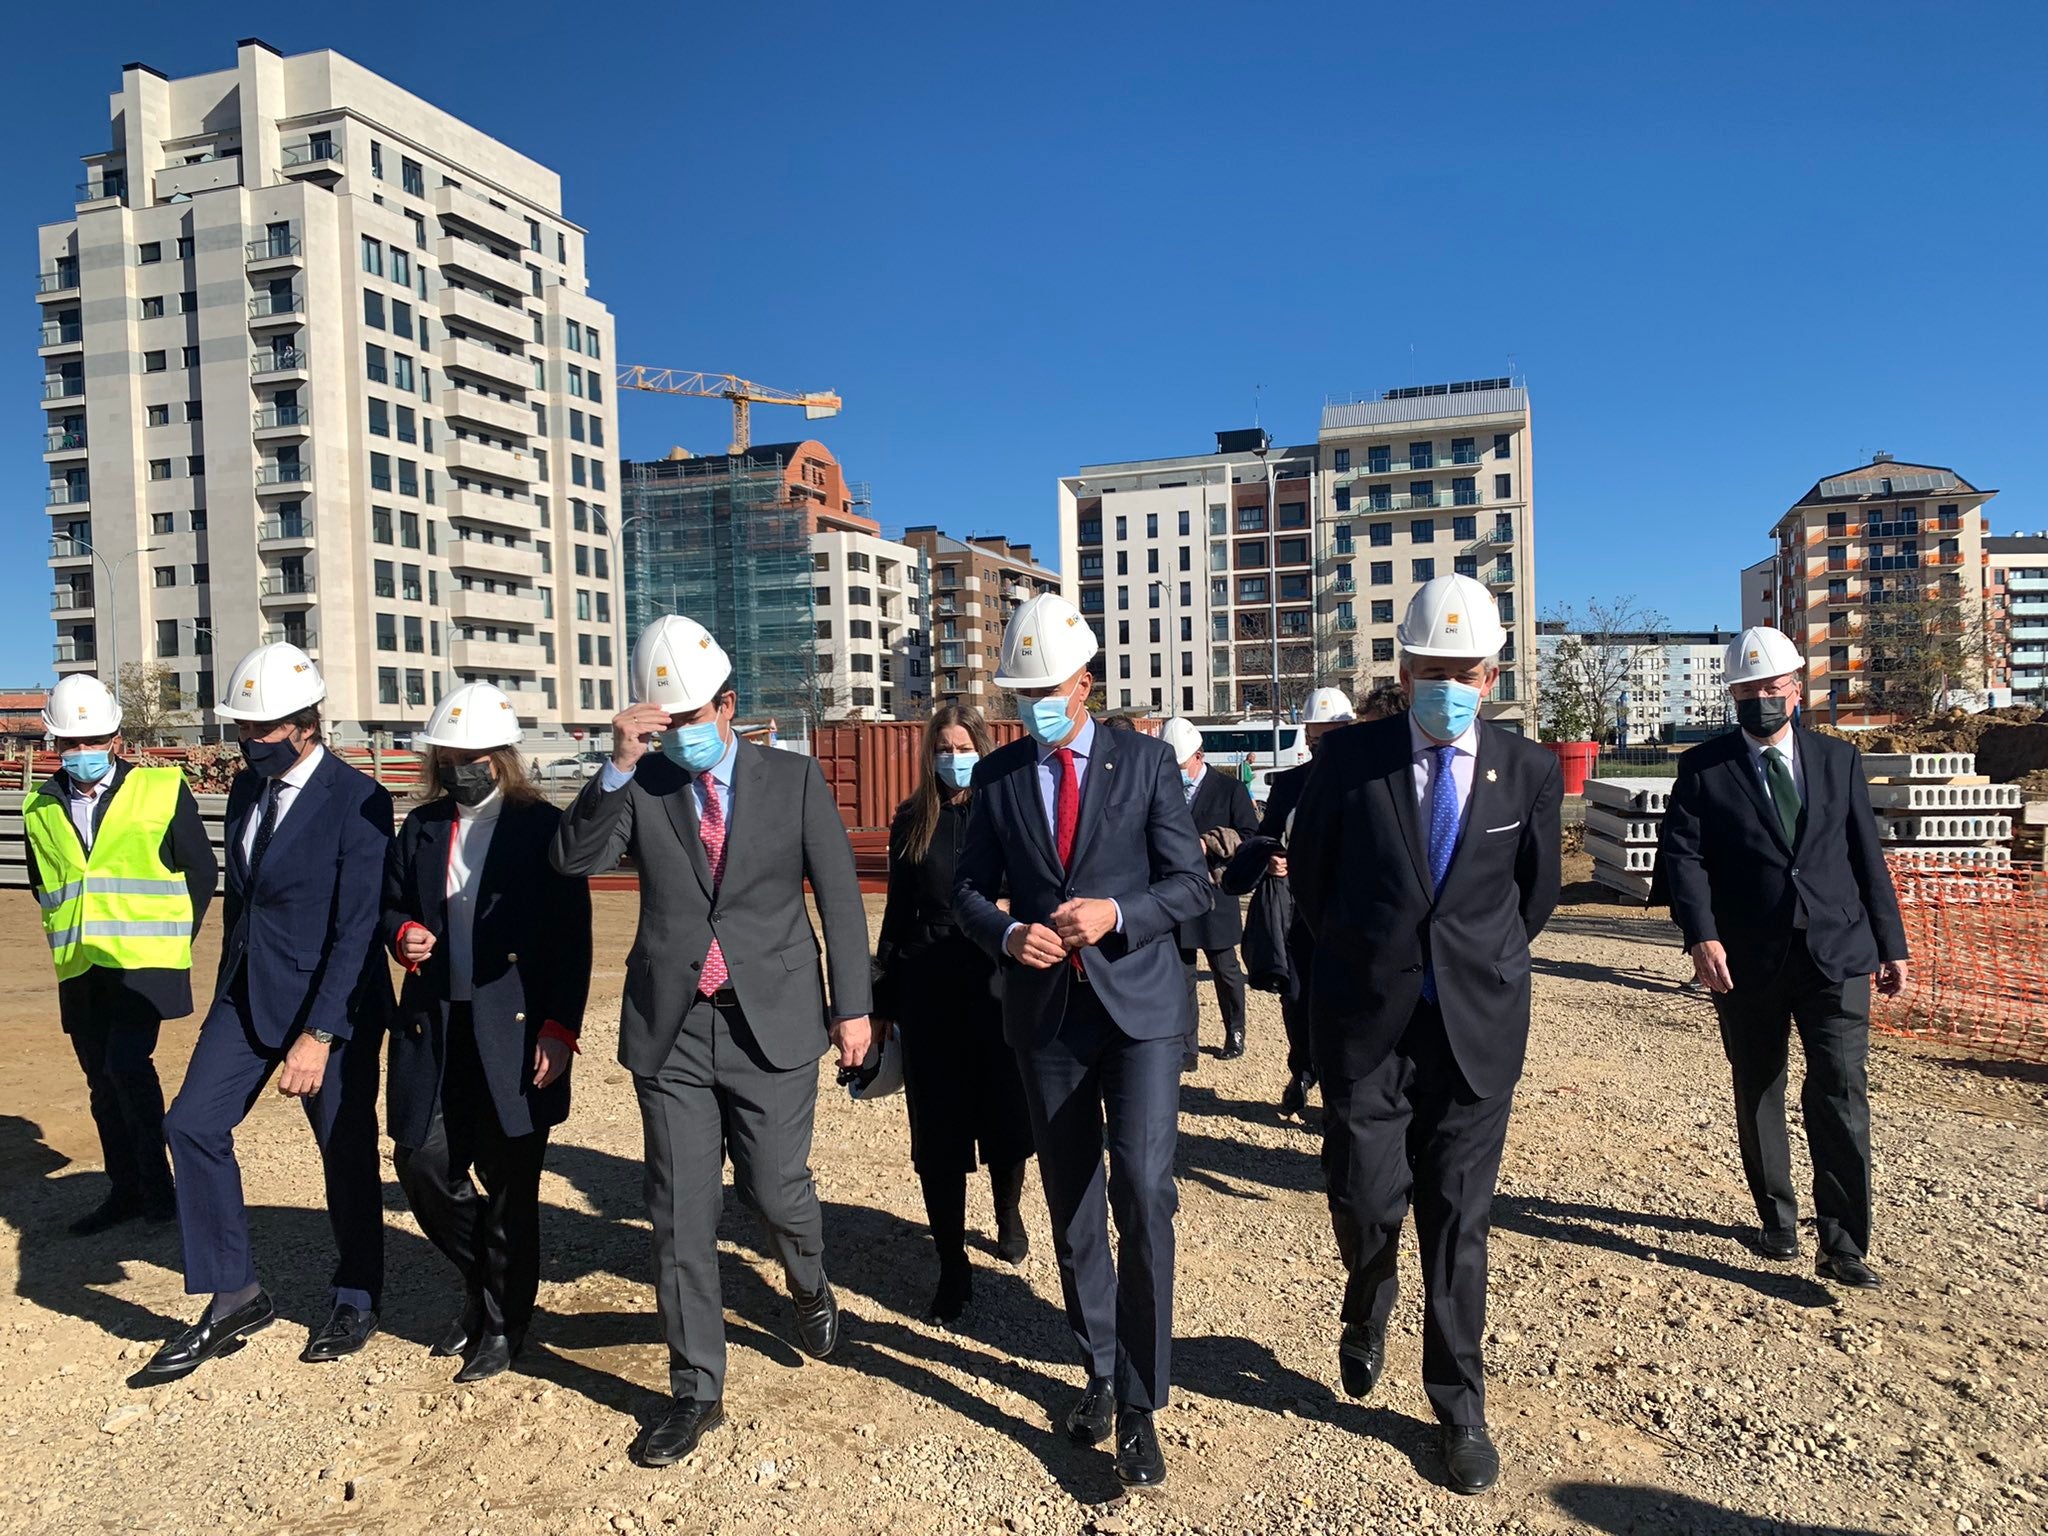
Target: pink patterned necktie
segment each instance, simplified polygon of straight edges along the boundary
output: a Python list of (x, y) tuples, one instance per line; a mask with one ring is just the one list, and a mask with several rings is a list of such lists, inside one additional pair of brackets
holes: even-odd
[[(701, 779), (705, 797), (700, 823), (700, 832), (710, 866), (714, 896), (722, 880), (726, 849), (726, 827), (716, 779), (707, 774)], [(703, 965), (699, 987), (700, 996), (709, 997), (728, 985), (729, 973), (719, 942), (714, 938)]]

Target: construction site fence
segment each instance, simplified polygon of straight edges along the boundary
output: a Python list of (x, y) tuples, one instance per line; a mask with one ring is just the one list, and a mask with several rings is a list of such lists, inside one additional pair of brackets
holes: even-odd
[(2048, 1064), (2048, 876), (2038, 866), (1951, 872), (1917, 867), (1905, 856), (1888, 859), (1904, 922), (1910, 959), (1908, 987), (1896, 998), (1874, 997), (1871, 1023), (1882, 1032), (1937, 1041), (1990, 1059)]

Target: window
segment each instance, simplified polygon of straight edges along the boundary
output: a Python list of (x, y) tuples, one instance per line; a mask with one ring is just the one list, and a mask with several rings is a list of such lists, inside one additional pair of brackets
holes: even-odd
[(144, 372), (153, 373), (167, 371), (167, 353), (163, 350), (152, 350), (144, 352)]
[(1349, 511), (1351, 507), (1351, 489), (1348, 485), (1336, 488), (1334, 495), (1335, 511)]
[(1309, 559), (1308, 542), (1304, 537), (1276, 540), (1276, 564), (1306, 564)]
[(1390, 638), (1374, 638), (1371, 643), (1373, 661), (1380, 663), (1391, 662), (1394, 658), (1394, 641)]
[(1433, 558), (1419, 558), (1412, 561), (1412, 580), (1419, 583), (1433, 580), (1435, 575), (1435, 562)]
[(401, 590), (404, 598), (409, 601), (417, 602), (421, 600), (422, 592), (419, 565), (407, 564), (402, 567), (401, 574), (402, 585)]
[(396, 414), (397, 421), (396, 434), (398, 440), (408, 443), (418, 442), (417, 417), (412, 407), (402, 405), (397, 407)]
[(1371, 562), (1370, 571), (1370, 580), (1372, 585), (1391, 585), (1393, 580), (1393, 566), (1391, 561)]
[(1494, 434), (1493, 443), (1493, 455), (1496, 460), (1507, 460), (1510, 456), (1510, 434), (1504, 433)]
[(421, 547), (418, 514), (408, 511), (400, 511), (400, 543), (402, 547), (416, 549)]
[(1350, 466), (1350, 449), (1336, 449), (1334, 453), (1333, 469), (1337, 472), (1349, 472)]
[(1268, 582), (1264, 576), (1240, 577), (1238, 584), (1238, 601), (1243, 602), (1266, 601), (1268, 594)]
[(1386, 445), (1368, 447), (1368, 462), (1367, 473), (1375, 475), (1389, 473), (1391, 469), (1391, 447)]
[(190, 422), (199, 422), (202, 418), (202, 402), (193, 400), (185, 403), (185, 421)]
[(171, 459), (166, 458), (148, 460), (148, 476), (151, 481), (161, 481), (171, 479)]
[(405, 194), (417, 197), (424, 197), (424, 173), (421, 164), (409, 158), (401, 158), (401, 179), (402, 189)]
[(389, 253), (391, 279), (400, 286), (410, 289), (412, 279), (411, 258), (408, 253), (393, 246)]
[(1410, 527), (1411, 542), (1416, 543), (1431, 543), (1434, 539), (1434, 519), (1411, 520)]
[(1477, 566), (1478, 562), (1476, 555), (1469, 555), (1461, 554), (1454, 557), (1454, 574), (1468, 577), (1477, 578), (1478, 572)]
[(190, 259), (194, 253), (194, 238), (190, 236), (181, 236), (176, 238), (175, 247), (175, 256), (180, 259)]
[(1394, 622), (1393, 604), (1392, 600), (1373, 600), (1370, 606), (1371, 621), (1375, 624), (1390, 624)]
[(149, 242), (138, 245), (138, 263), (143, 265), (159, 263), (162, 259), (160, 242)]
[(165, 312), (163, 296), (151, 296), (141, 299), (141, 319), (162, 318)]
[[(371, 434), (383, 437), (390, 436), (389, 411), (387, 403), (379, 398), (373, 397), (368, 400), (368, 429)], [(388, 483), (381, 488), (388, 488)]]
[(364, 322), (366, 326), (382, 330), (386, 328), (384, 296), (376, 290), (365, 290), (363, 294), (364, 314)]
[(205, 473), (205, 460), (203, 455), (188, 456), (187, 465), (187, 474), (192, 478), (203, 478)]
[(392, 599), (396, 598), (396, 591), (393, 562), (384, 560), (373, 561), (374, 595), (379, 598)]
[(381, 346), (366, 343), (365, 353), (366, 361), (366, 376), (371, 382), (384, 383), (389, 381), (386, 350)]
[(174, 530), (174, 514), (168, 513), (157, 513), (151, 515), (151, 531), (153, 536), (171, 534)]
[(394, 387), (411, 393), (415, 388), (414, 367), (414, 359), (408, 355), (394, 353), (392, 359), (392, 382)]
[(426, 701), (426, 693), (423, 671), (416, 669), (408, 669), (406, 673), (406, 703), (412, 706), (423, 706)]
[(1509, 473), (1495, 474), (1494, 481), (1494, 497), (1498, 500), (1512, 499), (1512, 477)]
[(1393, 540), (1393, 525), (1389, 523), (1374, 523), (1368, 525), (1368, 542), (1371, 547), (1390, 547)]
[(417, 615), (406, 615), (403, 620), (404, 630), (404, 648), (407, 653), (423, 654), (425, 649), (423, 626), (423, 620)]
[(196, 291), (184, 291), (179, 294), (178, 312), (182, 314), (189, 314), (197, 311), (197, 296)]
[(1408, 467), (1412, 470), (1434, 468), (1434, 446), (1432, 441), (1410, 442), (1409, 448)]
[(1454, 540), (1462, 542), (1473, 540), (1476, 536), (1476, 518), (1469, 515), (1453, 517), (1452, 536)]
[(374, 178), (381, 181), (384, 177), (383, 156), (383, 147), (379, 141), (372, 140), (370, 144), (370, 159), (371, 173)]
[(161, 566), (153, 568), (153, 585), (159, 589), (171, 588), (176, 586), (174, 566)]
[(393, 543), (392, 513), (389, 508), (373, 507), (372, 512), (373, 541), (388, 546)]
[(1276, 526), (1280, 528), (1304, 528), (1308, 525), (1307, 502), (1289, 502), (1280, 504), (1278, 511), (1278, 520)]
[(380, 613), (375, 616), (376, 632), (376, 647), (379, 651), (396, 652), (398, 648), (397, 635), (397, 619), (395, 614), (387, 613)]
[(391, 306), (391, 329), (395, 335), (408, 339), (414, 337), (412, 307), (406, 302), (393, 300)]
[(189, 345), (181, 348), (181, 365), (187, 369), (199, 367), (200, 363), (200, 348), (196, 345)]
[(1237, 514), (1237, 528), (1239, 532), (1253, 532), (1265, 530), (1267, 524), (1265, 507), (1261, 504), (1252, 504), (1239, 507)]
[(370, 471), (372, 488), (389, 491), (392, 487), (391, 460), (388, 454), (372, 452), (370, 456)]
[(361, 261), (363, 270), (367, 273), (380, 277), (384, 275), (383, 247), (381, 242), (370, 236), (364, 234), (361, 238)]
[(147, 425), (152, 426), (168, 425), (170, 421), (170, 407), (166, 404), (161, 405), (151, 405), (147, 407)]
[(423, 216), (416, 212), (408, 211), (407, 216), (413, 227), (415, 247), (420, 250), (425, 250), (427, 246), (425, 221)]
[(178, 621), (166, 619), (157, 621), (156, 654), (160, 657), (174, 657), (179, 655)]

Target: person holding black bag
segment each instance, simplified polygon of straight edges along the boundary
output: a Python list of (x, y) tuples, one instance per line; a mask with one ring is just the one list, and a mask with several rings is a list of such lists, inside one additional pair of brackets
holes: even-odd
[(939, 1323), (955, 1321), (971, 1298), (972, 1281), (965, 1243), (966, 1182), (979, 1163), (987, 1165), (995, 1206), (999, 1258), (1021, 1264), (1030, 1248), (1019, 1210), (1026, 1164), (1033, 1151), (1029, 1113), (1015, 1055), (1003, 1037), (1000, 984), (994, 960), (957, 929), (953, 908), (955, 868), (973, 794), (969, 785), (975, 765), (991, 751), (991, 737), (977, 709), (948, 703), (935, 710), (923, 734), (918, 787), (897, 812), (890, 833), (888, 895), (877, 948), (874, 1011), (899, 1031), (913, 1154), (939, 1262), (939, 1280), (928, 1314)]

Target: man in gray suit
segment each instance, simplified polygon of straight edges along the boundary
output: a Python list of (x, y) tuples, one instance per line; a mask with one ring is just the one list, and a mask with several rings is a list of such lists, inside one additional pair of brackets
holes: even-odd
[[(658, 1307), (670, 1351), (671, 1404), (647, 1429), (634, 1451), (644, 1466), (681, 1461), (722, 1418), (725, 1339), (716, 1242), (725, 1152), (730, 1150), (738, 1192), (762, 1217), (791, 1289), (799, 1344), (816, 1359), (831, 1353), (840, 1317), (823, 1265), (822, 1218), (809, 1166), (820, 1056), (831, 1039), (843, 1068), (862, 1062), (870, 1045), (868, 931), (850, 844), (817, 761), (743, 743), (733, 732), (736, 698), (728, 656), (699, 624), (670, 614), (642, 634), (634, 655), (636, 703), (615, 718), (613, 758), (566, 812), (552, 853), (555, 867), (567, 875), (598, 875), (630, 851), (641, 878), (641, 921), (627, 964), (618, 1059), (632, 1072), (643, 1119), (647, 1200), (655, 1239)], [(829, 1015), (803, 889), (808, 878), (824, 923), (832, 1006)]]

